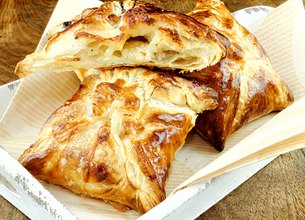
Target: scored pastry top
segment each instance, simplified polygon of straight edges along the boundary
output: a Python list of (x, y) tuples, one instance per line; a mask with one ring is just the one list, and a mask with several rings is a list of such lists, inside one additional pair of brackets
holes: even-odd
[(75, 193), (102, 199), (112, 203), (116, 207), (132, 208), (142, 213), (146, 212), (165, 199), (165, 184), (173, 162), (175, 153), (184, 143), (188, 133), (195, 125), (197, 112), (215, 108), (217, 104), (214, 91), (195, 81), (187, 80), (168, 73), (156, 72), (142, 68), (128, 68), (124, 67), (111, 70), (90, 70), (90, 75), (83, 82), (74, 96), (52, 114), (44, 126), (37, 140), (18, 160), (36, 177), (69, 189)]

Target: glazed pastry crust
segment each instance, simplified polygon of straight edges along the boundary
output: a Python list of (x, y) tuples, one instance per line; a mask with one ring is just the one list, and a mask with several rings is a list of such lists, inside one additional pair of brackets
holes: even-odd
[(200, 80), (218, 92), (218, 99), (219, 105), (216, 110), (203, 112), (198, 118), (196, 125), (199, 132), (213, 145), (219, 150), (223, 149), (228, 135), (236, 131), (245, 123), (263, 116), (273, 111), (279, 111), (287, 107), (293, 100), (293, 96), (286, 85), (272, 67), (271, 63), (266, 53), (258, 41), (251, 33), (238, 23), (221, 1), (217, 0), (200, 0), (192, 12), (191, 11), (188, 15), (194, 18), (225, 36), (231, 42), (225, 57), (218, 63), (203, 70), (191, 73), (188, 77)]
[(157, 67), (162, 69), (188, 71), (199, 70), (216, 63), (225, 55), (225, 49), (228, 42), (224, 37), (208, 27), (198, 22), (194, 19), (186, 15), (180, 13), (165, 11), (151, 4), (132, 1), (125, 1), (123, 6), (118, 2), (106, 2), (98, 8), (94, 9), (88, 9), (71, 21), (63, 24), (62, 28), (59, 26), (49, 31), (49, 39), (45, 47), (41, 52), (37, 52), (29, 55), (17, 65), (15, 72), (19, 77), (24, 77), (32, 73), (54, 71), (60, 72), (65, 71), (73, 71), (81, 69), (102, 68), (106, 69), (121, 66), (136, 66)]
[(214, 91), (195, 81), (188, 80), (163, 72), (155, 72), (142, 68), (119, 68), (111, 70), (90, 70), (90, 76), (85, 79), (77, 93), (61, 107), (54, 112), (47, 121), (42, 130), (37, 141), (18, 159), (35, 177), (65, 187), (76, 193), (97, 198), (145, 213), (165, 199), (165, 183), (170, 171), (175, 153), (184, 143), (188, 133), (195, 125), (196, 118), (199, 112), (216, 108), (217, 104), (217, 95)]

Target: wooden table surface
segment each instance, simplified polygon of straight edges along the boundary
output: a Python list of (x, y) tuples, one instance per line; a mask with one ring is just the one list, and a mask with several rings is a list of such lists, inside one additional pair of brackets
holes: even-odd
[[(199, 219), (305, 219), (305, 149), (280, 156), (267, 166), (199, 217)], [(24, 58), (25, 55), (33, 52), (41, 36), (49, 18), (57, 2), (56, 0), (0, 0), (0, 85), (16, 80), (18, 78), (12, 73), (17, 62)], [(267, 5), (275, 7), (285, 1), (282, 0), (253, 0), (255, 1), (246, 0), (242, 1), (230, 0), (224, 2), (230, 10), (233, 11), (246, 7), (256, 5)], [(191, 10), (194, 5), (194, 1), (190, 0), (158, 0), (152, 1), (166, 9), (175, 10), (185, 12)], [(28, 219), (24, 215), (2, 197), (0, 197), (0, 219)]]

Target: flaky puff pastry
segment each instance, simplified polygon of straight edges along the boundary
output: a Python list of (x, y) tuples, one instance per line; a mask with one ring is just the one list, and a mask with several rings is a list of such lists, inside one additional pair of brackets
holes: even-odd
[(119, 68), (107, 71), (97, 70), (91, 70), (89, 76), (84, 81), (74, 96), (52, 114), (45, 124), (37, 141), (18, 158), (25, 168), (38, 178), (65, 187), (76, 193), (105, 200), (117, 205), (133, 209), (143, 213), (149, 210), (165, 199), (165, 184), (176, 152), (183, 144), (189, 131), (194, 127), (197, 114), (205, 110), (214, 109), (217, 105), (217, 94), (212, 90), (195, 81), (188, 80), (163, 72), (155, 72), (142, 68)]
[(180, 13), (165, 11), (151, 4), (134, 1), (125, 1), (123, 5), (119, 2), (114, 1), (112, 2), (106, 2), (98, 8), (94, 9), (88, 9), (71, 21), (63, 24), (65, 28), (56, 27), (49, 32), (49, 39), (43, 50), (29, 55), (17, 65), (15, 72), (20, 78), (35, 73), (53, 71), (73, 71), (81, 69), (87, 70), (91, 68), (109, 68), (121, 66), (140, 66), (157, 67), (163, 69), (188, 71), (199, 70), (207, 66), (217, 63), (221, 58), (225, 56), (225, 49), (227, 42), (225, 38), (213, 30), (190, 17)]
[(193, 11), (188, 14), (190, 16), (220, 33), (226, 37), (231, 42), (225, 57), (218, 63), (203, 70), (191, 73), (188, 77), (198, 79), (218, 92), (218, 99), (219, 105), (216, 110), (203, 112), (198, 118), (196, 126), (200, 133), (219, 150), (223, 149), (228, 135), (236, 131), (245, 123), (256, 119), (273, 111), (280, 111), (289, 105), (293, 100), (293, 96), (286, 85), (272, 67), (271, 63), (266, 53), (258, 41), (251, 33), (238, 23), (221, 1), (217, 0), (199, 0)]

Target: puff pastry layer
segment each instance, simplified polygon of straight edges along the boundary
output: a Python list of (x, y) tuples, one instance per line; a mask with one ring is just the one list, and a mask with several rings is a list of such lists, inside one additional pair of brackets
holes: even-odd
[(199, 70), (216, 63), (225, 55), (225, 47), (227, 40), (216, 32), (192, 18), (180, 13), (165, 11), (151, 4), (131, 1), (125, 1), (123, 7), (120, 2), (106, 2), (98, 8), (86, 10), (79, 16), (70, 22), (64, 23), (66, 27), (63, 31), (58, 27), (53, 30), (48, 34), (50, 38), (42, 52), (37, 52), (27, 56), (25, 59), (18, 64), (15, 72), (19, 77), (38, 72), (59, 71), (67, 71), (83, 69), (87, 70), (91, 68), (109, 68), (121, 66), (145, 66), (188, 71)]
[(222, 150), (228, 135), (236, 131), (245, 123), (263, 116), (273, 111), (279, 111), (287, 107), (293, 100), (293, 96), (286, 85), (272, 67), (271, 63), (266, 53), (258, 41), (251, 33), (238, 23), (221, 1), (217, 0), (199, 0), (195, 8), (188, 15), (194, 18), (225, 36), (230, 42), (225, 58), (216, 64), (201, 71), (190, 73), (189, 77), (200, 80), (210, 87), (217, 91), (219, 104), (218, 108), (212, 111), (203, 112), (198, 118), (196, 126), (201, 134), (219, 150)]
[(190, 129), (195, 126), (196, 117), (201, 111), (214, 109), (217, 105), (216, 99), (217, 95), (214, 91), (197, 82), (180, 78), (174, 75), (161, 72), (155, 72), (142, 68), (119, 68), (107, 71), (90, 70), (90, 76), (86, 78), (75, 95), (61, 107), (52, 114), (44, 126), (37, 141), (18, 159), (32, 174), (38, 178), (67, 188), (78, 194), (99, 198), (121, 206), (131, 208), (143, 213), (147, 211), (165, 199), (165, 185), (174, 157), (175, 152), (182, 146)]

